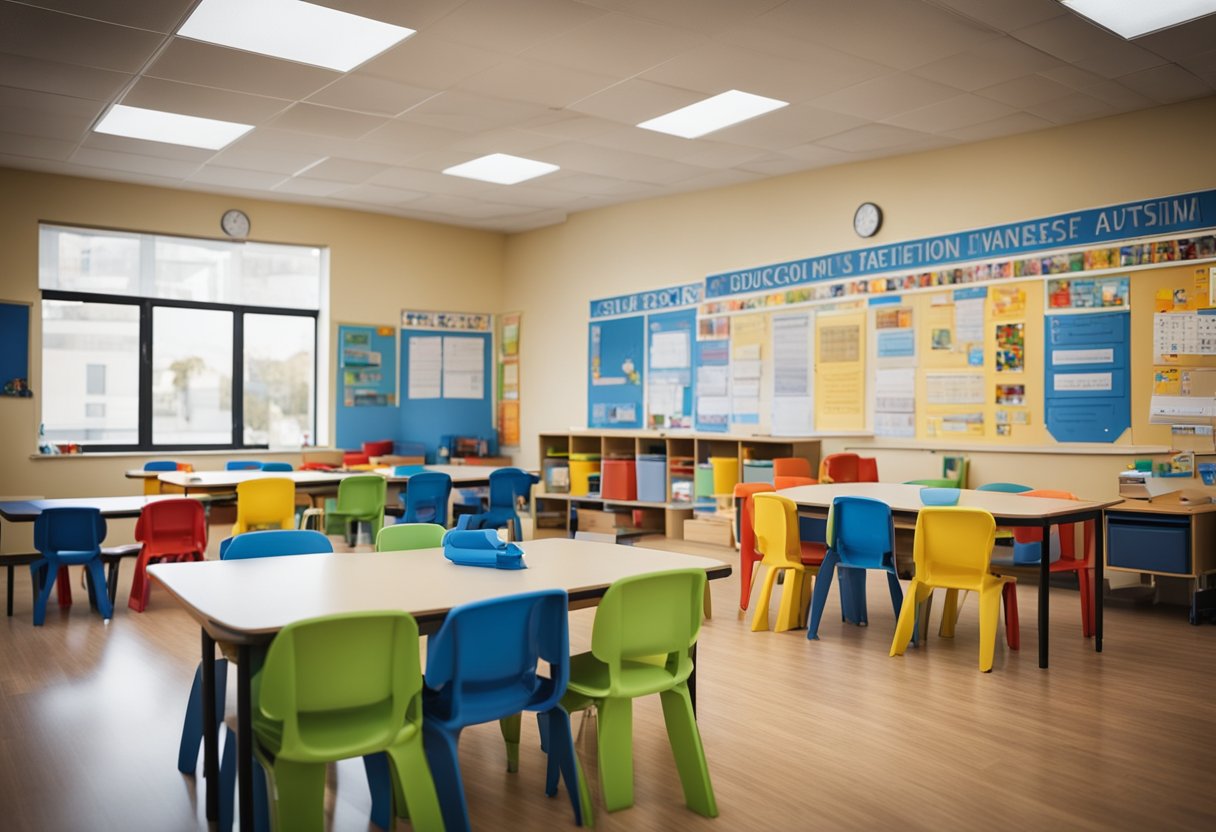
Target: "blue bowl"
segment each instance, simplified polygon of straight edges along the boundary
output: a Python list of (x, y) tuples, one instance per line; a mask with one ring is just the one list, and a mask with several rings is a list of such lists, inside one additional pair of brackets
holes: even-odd
[(948, 488), (926, 487), (921, 489), (919, 496), (923, 505), (930, 506), (956, 506), (959, 500), (960, 489), (956, 488)]

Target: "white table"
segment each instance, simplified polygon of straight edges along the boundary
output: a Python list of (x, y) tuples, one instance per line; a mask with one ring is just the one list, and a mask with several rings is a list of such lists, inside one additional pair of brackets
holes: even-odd
[[(238, 644), (238, 745), (241, 828), (252, 829), (252, 737), (250, 715), (250, 683), (255, 655), (285, 624), (312, 617), (358, 611), (403, 610), (413, 614), (424, 634), (436, 631), (451, 608), (464, 603), (523, 592), (559, 588), (568, 592), (571, 607), (595, 606), (612, 583), (621, 578), (678, 568), (704, 568), (711, 579), (729, 576), (731, 565), (709, 558), (601, 543), (556, 538), (524, 542), (526, 570), (504, 570), (457, 566), (444, 559), (441, 548), (401, 552), (334, 554), (152, 565), (147, 573), (201, 624), (203, 661), (204, 769), (207, 779), (207, 819), (218, 818), (218, 744), (214, 713), (214, 660), (216, 639)], [(689, 689), (695, 692), (695, 670)]]
[(405, 468), (416, 469), (406, 474), (394, 475), (394, 467), (382, 467), (375, 469), (375, 473), (385, 476), (390, 484), (408, 483), (408, 479), (413, 475), (433, 472), (446, 474), (451, 478), (454, 488), (485, 486), (489, 484), (489, 477), (495, 470), (500, 470), (500, 466), (460, 465), (445, 465), (437, 464), (423, 466), (420, 470), (415, 466), (396, 466)]
[[(1024, 496), (1012, 493), (962, 489), (957, 506), (983, 509), (991, 512), (998, 526), (1043, 528), (1043, 540), (1047, 542), (1049, 526), (1091, 521), (1095, 522), (1094, 585), (1095, 622), (1094, 647), (1096, 652), (1102, 652), (1103, 624), (1103, 559), (1102, 510), (1121, 503), (1119, 499), (1103, 501), (1080, 501)], [(824, 517), (836, 496), (853, 496), (873, 498), (888, 504), (897, 523), (901, 521), (914, 525), (916, 516), (924, 505), (919, 497), (923, 486), (891, 483), (836, 483), (823, 485), (801, 486), (776, 492), (794, 501), (806, 515)], [(1049, 596), (1050, 558), (1042, 556), (1039, 565), (1040, 578), (1038, 598), (1039, 667), (1048, 668)]]
[(253, 480), (272, 478), (284, 478), (292, 480), (297, 488), (310, 488), (335, 486), (344, 478), (355, 475), (353, 472), (294, 471), (226, 470), (224, 471), (202, 471), (192, 472), (176, 471), (162, 472), (156, 477), (159, 481), (180, 488), (186, 493), (193, 491), (199, 492), (228, 491), (234, 490), (240, 483)]

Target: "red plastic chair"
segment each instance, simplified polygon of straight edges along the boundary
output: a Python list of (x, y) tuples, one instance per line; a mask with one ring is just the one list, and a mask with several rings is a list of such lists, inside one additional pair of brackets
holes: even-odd
[(814, 485), (814, 472), (809, 461), (801, 457), (789, 457), (787, 458), (777, 458), (773, 460), (773, 475), (775, 479), (779, 477), (803, 477), (812, 479)]
[(863, 458), (853, 453), (838, 453), (829, 455), (822, 460), (820, 470), (820, 481), (826, 483), (878, 482), (877, 463), (876, 458)]
[(801, 486), (816, 485), (817, 481), (813, 478), (808, 476), (779, 476), (774, 476), (774, 487), (778, 490)]
[[(1093, 595), (1093, 573), (1095, 533), (1095, 521), (1086, 521), (1083, 528), (1083, 552), (1079, 558), (1076, 552), (1074, 524), (1059, 525), (1060, 559), (1049, 564), (1049, 572), (1076, 572), (1078, 578), (1080, 593), (1083, 636), (1088, 638), (1093, 636), (1095, 628), (1095, 607)], [(1019, 544), (1040, 543), (1040, 557), (1050, 557), (1049, 544), (1043, 546), (1043, 529), (1029, 527), (1013, 527), (1014, 540)], [(1078, 500), (1075, 495), (1068, 491), (1045, 489), (1021, 492), (1018, 496)]]
[(136, 525), (135, 538), (143, 545), (136, 562), (128, 606), (138, 612), (143, 612), (148, 602), (150, 586), (146, 573), (148, 563), (203, 561), (207, 543), (207, 531), (204, 506), (198, 500), (183, 498), (151, 503), (145, 506)]
[[(740, 570), (741, 584), (740, 615), (748, 609), (756, 566), (764, 558), (755, 548), (756, 541), (753, 518), (753, 496), (758, 493), (771, 492), (775, 490), (774, 485), (763, 483), (737, 483), (734, 490), (734, 497), (742, 502), (739, 508), (740, 514), (739, 535), (741, 566)], [(826, 545), (822, 542), (800, 541), (802, 564), (810, 566), (821, 566), (826, 554)], [(813, 479), (809, 483), (795, 482), (791, 485), (814, 484)], [(811, 479), (807, 478), (791, 477), (786, 479)]]

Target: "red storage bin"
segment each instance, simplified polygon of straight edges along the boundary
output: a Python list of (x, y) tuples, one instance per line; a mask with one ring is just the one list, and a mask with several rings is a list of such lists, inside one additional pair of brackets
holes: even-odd
[(637, 501), (636, 465), (634, 459), (604, 459), (602, 463), (601, 476), (601, 500), (614, 500)]

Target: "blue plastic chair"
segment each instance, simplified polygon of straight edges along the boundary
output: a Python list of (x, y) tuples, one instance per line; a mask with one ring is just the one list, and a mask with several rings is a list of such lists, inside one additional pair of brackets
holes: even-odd
[(225, 470), (261, 470), (263, 465), (261, 461), (245, 460), (228, 460), (225, 465)]
[(440, 472), (424, 471), (409, 476), (405, 490), (400, 496), (404, 509), (403, 523), (432, 523), (447, 527), (448, 507), (452, 489), (452, 480), (448, 474)]
[(859, 624), (867, 624), (864, 570), (881, 570), (887, 573), (888, 585), (896, 618), (900, 612), (903, 595), (896, 570), (894, 527), (890, 507), (884, 502), (870, 498), (839, 496), (833, 500), (827, 528), (827, 550), (814, 587), (807, 639), (818, 640), (818, 628), (834, 574), (838, 567), (849, 570), (847, 582), (842, 572), (842, 589), (851, 595), (851, 618)]
[(106, 522), (97, 508), (53, 508), (44, 510), (35, 520), (34, 533), (34, 546), (42, 556), (30, 564), (31, 578), (38, 591), (34, 601), (33, 622), (36, 627), (44, 624), (47, 604), (51, 590), (63, 566), (80, 565), (85, 567), (89, 580), (89, 597), (104, 619), (109, 620), (113, 613), (101, 559), (101, 544), (106, 534)]
[(989, 483), (978, 486), (976, 490), (1009, 493), (1021, 493), (1032, 490), (1032, 487), (1013, 483), (999, 482), (994, 483)]
[[(460, 732), (467, 726), (498, 720), (508, 749), (508, 771), (517, 771), (521, 711), (536, 711), (543, 747), (548, 753), (546, 794), (556, 795), (559, 776), (563, 779), (572, 804), (576, 823), (582, 826), (585, 815), (569, 716), (560, 704), (569, 677), (568, 598), (564, 590), (545, 590), (466, 604), (452, 609), (440, 630), (428, 640), (424, 700), (424, 732), (426, 753), (439, 796), (447, 832), (461, 832), (470, 828), (457, 751)], [(383, 754), (365, 758), (374, 803), (381, 803), (381, 815), (389, 799), (388, 766)], [(549, 662), (549, 677), (536, 673), (539, 659)]]
[(167, 460), (147, 461), (142, 468), (146, 471), (176, 471), (178, 465), (175, 461)]
[(261, 464), (260, 470), (270, 472), (290, 472), (294, 470), (293, 466), (289, 463), (281, 462), (266, 462)]
[(539, 482), (539, 477), (515, 467), (496, 469), (489, 476), (490, 503), (488, 511), (471, 517), (469, 528), (499, 529), (511, 523), (514, 540), (522, 540), (522, 527), (518, 512), (519, 501), (529, 501), (532, 486)]
[(323, 533), (313, 530), (273, 529), (247, 532), (222, 540), (220, 544), (220, 560), (233, 560), (276, 556), (333, 553), (332, 542)]

